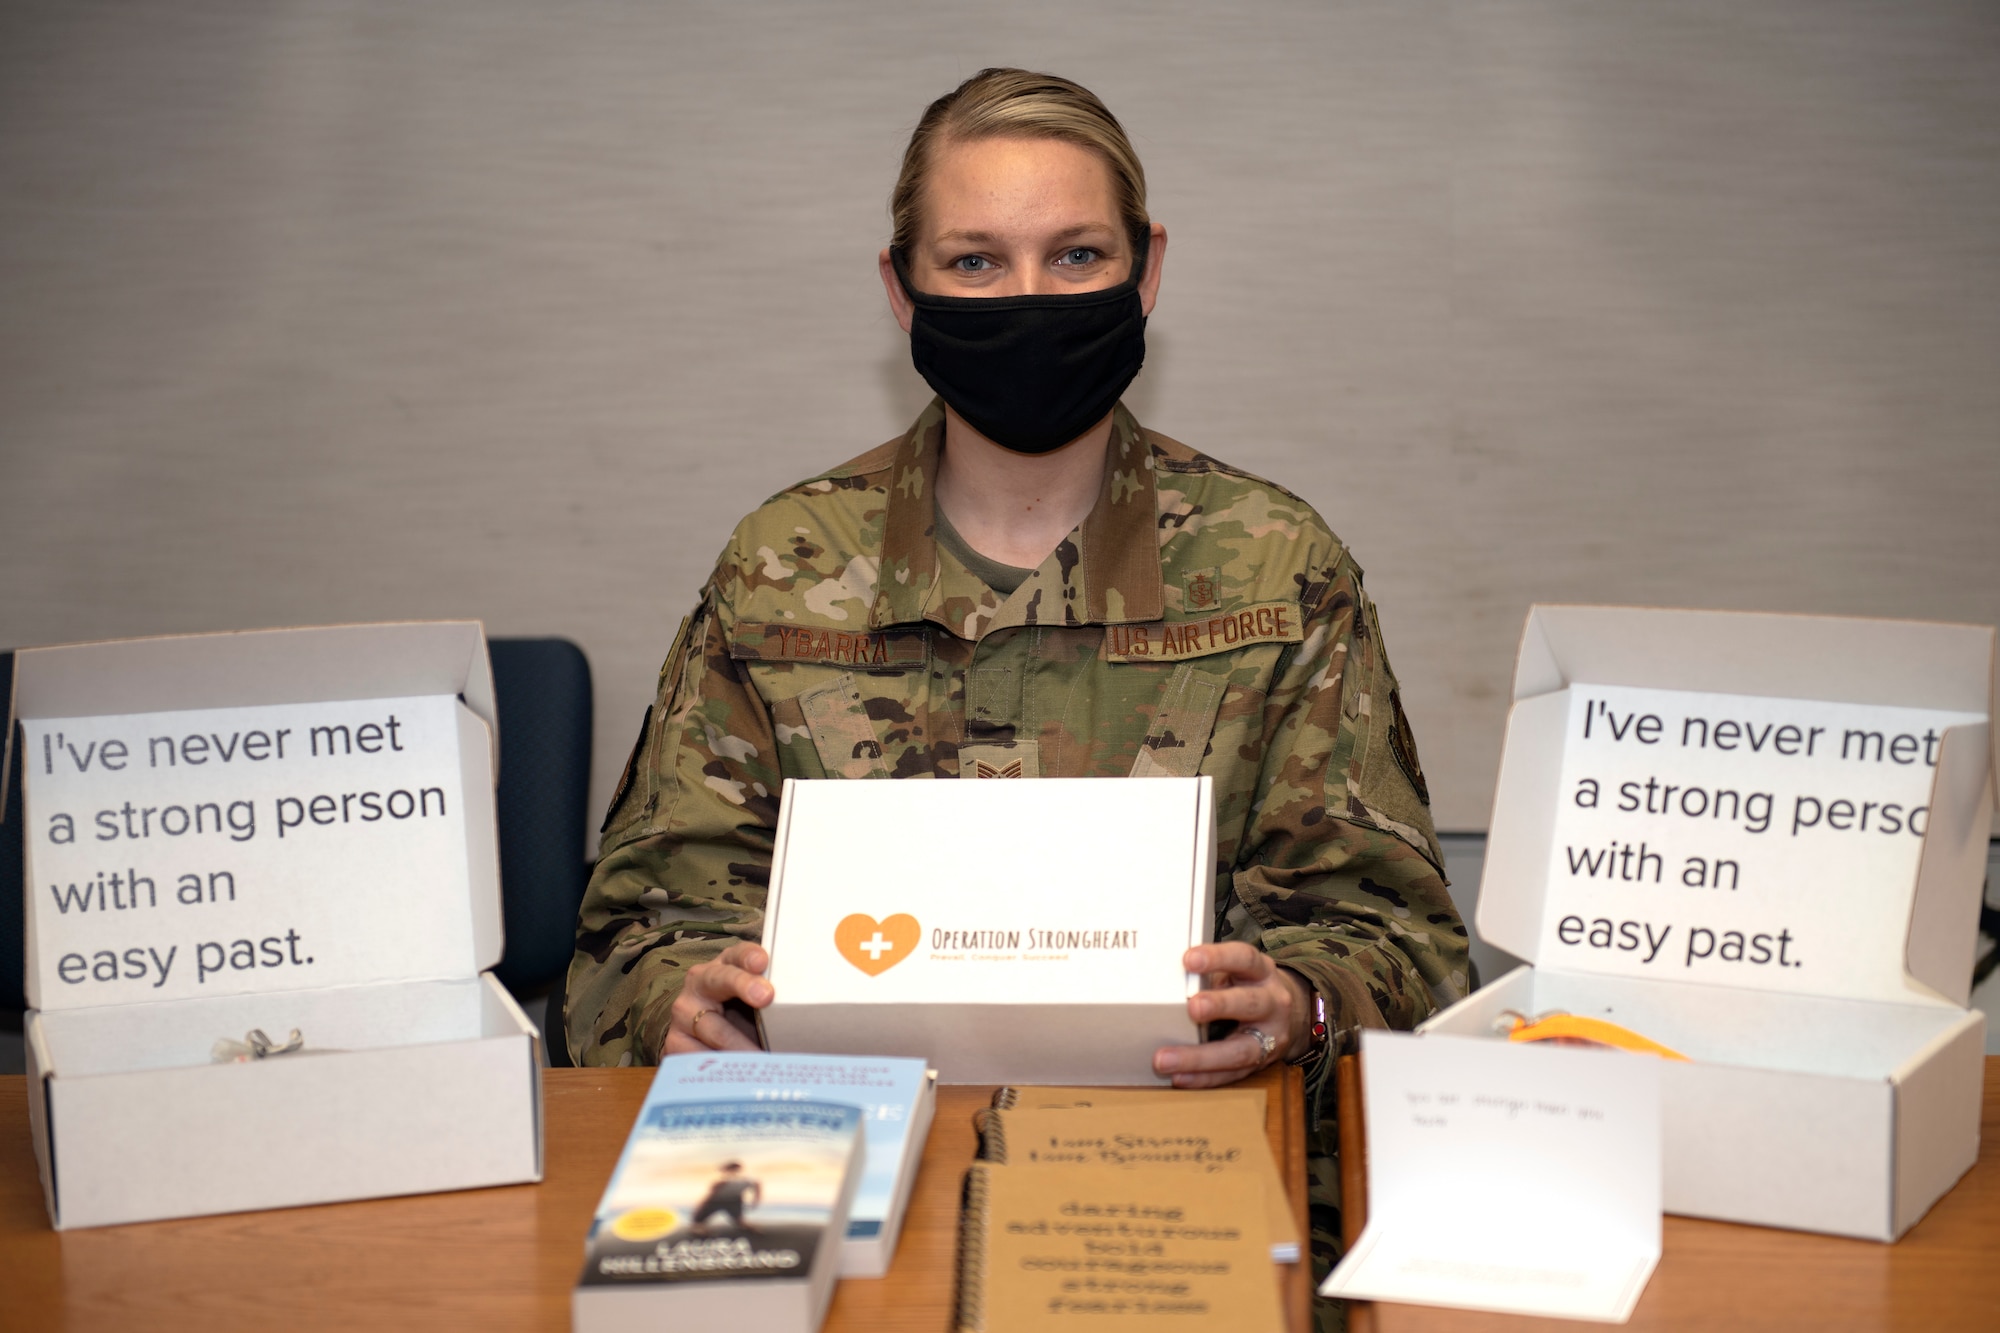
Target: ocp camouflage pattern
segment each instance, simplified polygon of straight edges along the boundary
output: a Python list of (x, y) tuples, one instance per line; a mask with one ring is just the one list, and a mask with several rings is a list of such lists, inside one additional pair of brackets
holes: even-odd
[[(1448, 896), (1416, 751), (1359, 567), (1317, 514), (1298, 497), (1115, 414), (1102, 493), (1090, 516), (1009, 596), (998, 595), (933, 540), (933, 517), (944, 413), (934, 401), (906, 435), (772, 498), (738, 526), (664, 665), (657, 695), (607, 818), (599, 863), (584, 900), (569, 984), (567, 1039), (580, 1064), (621, 1065), (656, 1061), (685, 971), (737, 940), (759, 939), (781, 784), (785, 778), (1213, 776), (1217, 800), (1219, 940), (1250, 940), (1317, 987), (1343, 1050), (1361, 1027), (1408, 1028), (1470, 987), (1466, 933)], [(995, 831), (967, 829), (968, 856)], [(1326, 1079), (1321, 1068), (1310, 1079), (1315, 1111)]]

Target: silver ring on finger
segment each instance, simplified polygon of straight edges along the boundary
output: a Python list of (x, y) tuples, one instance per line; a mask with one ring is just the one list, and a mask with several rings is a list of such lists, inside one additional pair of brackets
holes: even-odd
[(1267, 1062), (1274, 1057), (1278, 1044), (1275, 1037), (1257, 1027), (1240, 1027), (1237, 1031), (1239, 1035), (1249, 1035), (1257, 1041), (1261, 1048), (1261, 1062)]

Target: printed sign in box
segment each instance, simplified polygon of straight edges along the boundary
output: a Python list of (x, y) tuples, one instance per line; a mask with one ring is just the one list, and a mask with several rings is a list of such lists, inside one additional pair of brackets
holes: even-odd
[(1201, 982), (1181, 967), (1184, 952), (1210, 938), (1214, 871), (1211, 779), (1045, 779), (1011, 782), (789, 781), (783, 793), (765, 930), (775, 999), (761, 1017), (771, 1050), (926, 1057), (944, 1082), (1158, 1083), (1150, 1062), (1157, 1047), (1200, 1040), (1185, 1003)]
[(366, 984), (409, 975), (470, 975), (470, 878), (456, 698), (430, 697), (24, 720), (27, 841), (34, 849), (36, 930), (31, 939), (32, 1002), (41, 1009), (238, 994), (272, 988)]
[(1690, 1058), (1663, 1070), (1667, 1211), (1893, 1240), (1969, 1167), (1976, 1149), (1985, 1019), (1966, 1008), (1994, 795), (1992, 717), (1994, 633), (1991, 627), (1626, 608), (1535, 607), (1525, 629), (1477, 912), (1482, 937), (1531, 962), (1424, 1024), (1424, 1032), (1489, 1034), (1505, 1012), (1565, 1011), (1620, 1023)]
[(1538, 956), (1574, 971), (1701, 981), (1761, 990), (1899, 1001), (1911, 995), (1903, 930), (1884, 927), (1907, 920), (1913, 901), (1940, 749), (1952, 728), (1984, 726), (1985, 713), (1831, 701), (1596, 685), (1572, 686)]
[[(478, 624), (410, 624), (180, 637), (22, 651), (17, 658), (13, 712), (22, 742), (7, 758), (22, 767), (27, 903), (28, 1058), (47, 1095), (30, 1099), (49, 1208), (62, 1227), (535, 1179), (539, 1175), (538, 1072), (534, 1030), (488, 972), (502, 948), (493, 804), (492, 688)], [(212, 1064), (211, 1048), (259, 1028), (280, 1041), (298, 1027), (306, 1050), (245, 1066)], [(149, 1112), (136, 1126), (121, 1110), (137, 1098)]]

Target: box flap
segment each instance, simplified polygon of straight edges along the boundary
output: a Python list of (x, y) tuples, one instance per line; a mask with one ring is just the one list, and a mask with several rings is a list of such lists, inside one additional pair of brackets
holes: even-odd
[(497, 741), (487, 720), (462, 703), (457, 709), (460, 744), (461, 790), (468, 795), (462, 804), (465, 814), (464, 841), (471, 895), (472, 952), (474, 969), (483, 972), (495, 967), (503, 957), (505, 941), (496, 806), (492, 799), (475, 799), (478, 794), (493, 793), (498, 778), (493, 761)]
[(15, 718), (70, 717), (440, 694), (463, 695), (475, 712), (497, 727), (491, 672), (479, 621), (356, 624), (153, 637), (23, 649), (16, 654)]
[(256, 630), (102, 641), (19, 650), (16, 654), (8, 728), (0, 743), (0, 784), (12, 768), (16, 723), (34, 717), (71, 717), (275, 703), (393, 697), (443, 693), (459, 695), (490, 727), (497, 776), (497, 712), (492, 675), (481, 621), (381, 622), (377, 623)]
[(28, 650), (17, 656), (15, 703), (22, 750), (29, 1004), (49, 1009), (473, 975), (497, 961), (503, 948), (493, 796), (495, 735), (491, 675), (480, 625), (464, 622), (354, 626), (177, 637)]
[(1476, 909), (1476, 922), (1481, 938), (1503, 951), (1533, 962), (1539, 946), (1543, 905), (1541, 889), (1551, 857), (1551, 844), (1563, 755), (1563, 733), (1569, 707), (1566, 692), (1524, 698), (1510, 710)]
[(1591, 605), (1536, 604), (1529, 609), (1518, 656), (1513, 698), (1518, 701), (1580, 682), (1949, 710), (1994, 716), (2000, 683), (1996, 678), (1995, 627), (1982, 625), (1791, 614)]
[(1935, 776), (1909, 927), (1906, 964), (1910, 977), (1961, 1008), (1969, 1004), (1993, 813), (1987, 757), (1991, 750), (1990, 724), (1950, 728), (1944, 735)]
[(1481, 933), (1494, 944), (1544, 967), (1911, 1003), (1965, 1003), (1992, 805), (1994, 630), (1983, 626), (1633, 608), (1535, 606), (1525, 624), (1477, 914)]

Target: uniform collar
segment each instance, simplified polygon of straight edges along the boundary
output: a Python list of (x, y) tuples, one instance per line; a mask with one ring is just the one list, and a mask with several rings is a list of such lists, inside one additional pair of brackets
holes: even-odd
[[(1095, 507), (1038, 569), (1030, 583), (1061, 590), (1061, 598), (1043, 601), (1044, 606), (1060, 605), (1060, 616), (1039, 612), (1039, 623), (1123, 624), (1159, 620), (1164, 613), (1155, 464), (1152, 451), (1133, 416), (1120, 404), (1114, 408), (1103, 481)], [(868, 620), (873, 630), (930, 619), (945, 624), (933, 608), (940, 558), (933, 531), (936, 481), (946, 422), (941, 401), (932, 400), (897, 450), (889, 478), (877, 594)], [(1025, 622), (1011, 597), (992, 627)]]

